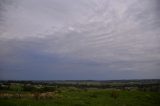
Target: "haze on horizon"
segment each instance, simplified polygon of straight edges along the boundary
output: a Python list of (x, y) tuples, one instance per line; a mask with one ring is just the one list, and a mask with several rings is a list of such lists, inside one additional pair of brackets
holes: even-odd
[(160, 0), (0, 0), (0, 79), (5, 80), (102, 80), (125, 79), (160, 79)]

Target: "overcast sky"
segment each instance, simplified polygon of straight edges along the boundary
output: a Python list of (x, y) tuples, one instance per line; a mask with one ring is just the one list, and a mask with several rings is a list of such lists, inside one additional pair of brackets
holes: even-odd
[(0, 0), (0, 79), (6, 80), (10, 79), (19, 80), (101, 80), (124, 79), (137, 79), (160, 78), (160, 0)]

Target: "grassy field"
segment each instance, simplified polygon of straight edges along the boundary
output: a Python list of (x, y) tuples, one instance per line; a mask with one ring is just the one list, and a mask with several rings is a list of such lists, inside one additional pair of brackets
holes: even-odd
[[(54, 93), (52, 98), (43, 98), (35, 99), (34, 97), (28, 98), (24, 97), (26, 98), (1, 98), (0, 101), (0, 106), (160, 106), (160, 93), (155, 92), (151, 92), (133, 91), (114, 90), (95, 89), (90, 89), (84, 90), (76, 88), (64, 88), (59, 92)], [(20, 93), (23, 94), (23, 93), (24, 92)], [(9, 92), (12, 93), (14, 92)]]

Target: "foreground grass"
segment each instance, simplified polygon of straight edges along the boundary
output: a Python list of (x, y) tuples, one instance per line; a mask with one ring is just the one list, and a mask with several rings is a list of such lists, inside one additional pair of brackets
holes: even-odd
[(99, 90), (101, 89), (93, 90), (86, 90), (74, 89), (70, 89), (68, 90), (64, 90), (56, 95), (60, 95), (51, 99), (42, 99), (36, 100), (32, 98), (14, 99), (16, 98), (8, 99), (0, 99), (0, 106), (160, 106), (160, 93), (150, 92), (131, 91), (116, 91), (117, 95), (118, 94), (117, 98), (112, 97), (111, 95), (113, 91), (109, 90)]

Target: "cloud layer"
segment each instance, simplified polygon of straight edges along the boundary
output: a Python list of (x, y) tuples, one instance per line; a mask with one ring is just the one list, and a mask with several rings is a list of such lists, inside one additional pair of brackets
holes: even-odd
[[(13, 1), (3, 0), (0, 3), (0, 53), (0, 59), (1, 79), (28, 79), (24, 74), (31, 76), (29, 79), (106, 79), (151, 78), (160, 78), (160, 23), (159, 19), (160, 17), (159, 10), (160, 8), (158, 4), (160, 4), (158, 0), (108, 0), (77, 0), (79, 1), (71, 0), (65, 0), (61, 1), (57, 0), (41, 0), (37, 1), (29, 0), (17, 0)], [(36, 73), (41, 73), (36, 77)]]

